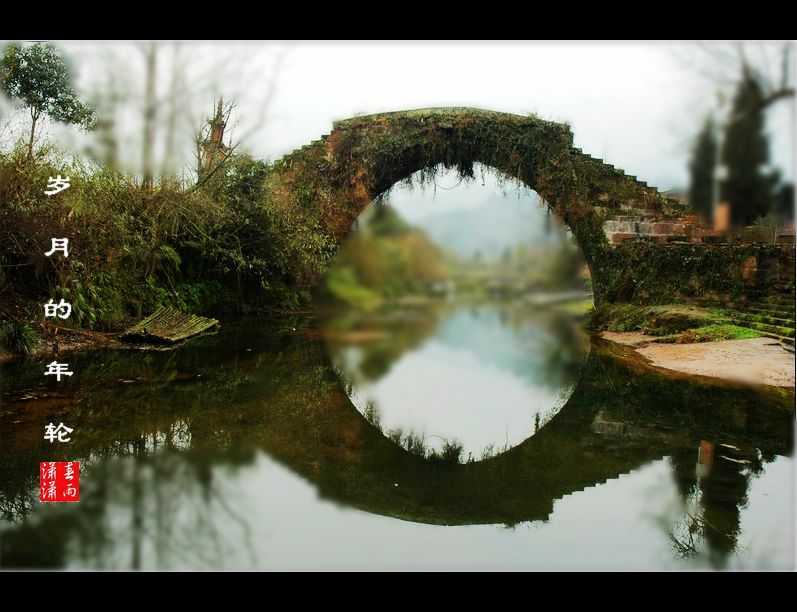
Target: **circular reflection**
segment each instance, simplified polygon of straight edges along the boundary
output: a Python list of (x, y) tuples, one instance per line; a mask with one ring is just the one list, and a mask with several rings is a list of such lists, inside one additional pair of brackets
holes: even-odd
[(589, 344), (577, 321), (564, 310), (535, 308), (521, 303), (443, 304), (389, 309), (373, 315), (354, 311), (330, 311), (321, 317), (330, 357), (346, 383), (347, 392), (356, 408), (388, 437), (411, 452), (425, 456), (462, 461), (486, 459), (521, 442), (543, 427), (566, 403), (580, 376)]
[(414, 454), (453, 462), (484, 459), (508, 449), (534, 434), (566, 403), (580, 375), (587, 345), (578, 317), (591, 303), (587, 265), (571, 234), (532, 190), (484, 166), (476, 165), (475, 180), (465, 181), (454, 171), (438, 167), (431, 174), (435, 190), (424, 192), (424, 173), (363, 212), (322, 283), (319, 302), (328, 308), (321, 318), (332, 362), (345, 380), (353, 405), (389, 438)]

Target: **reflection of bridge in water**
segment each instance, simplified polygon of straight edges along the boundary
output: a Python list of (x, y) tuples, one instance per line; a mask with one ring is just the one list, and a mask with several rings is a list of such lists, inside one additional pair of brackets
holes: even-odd
[[(447, 525), (495, 523), (511, 524), (549, 518), (556, 499), (605, 482), (667, 455), (673, 458), (677, 479), (685, 492), (695, 482), (695, 456), (698, 443), (704, 439), (739, 447), (753, 464), (780, 454), (790, 454), (793, 443), (788, 402), (774, 401), (770, 394), (671, 378), (631, 368), (604, 346), (591, 356), (585, 375), (563, 409), (535, 435), (506, 452), (486, 460), (455, 465), (421, 459), (389, 442), (355, 410), (342, 391), (334, 403), (338, 408), (320, 415), (320, 434), (297, 441), (297, 452), (274, 455), (318, 485), (322, 495), (371, 512), (413, 521)], [(325, 461), (318, 461), (314, 452), (302, 453), (303, 446), (324, 448)]]
[[(99, 455), (152, 455), (154, 442), (179, 428), (185, 429), (182, 457), (206, 469), (215, 464), (248, 464), (260, 448), (317, 486), (321, 496), (370, 512), (411, 521), (445, 525), (468, 524), (511, 524), (549, 518), (557, 499), (617, 477), (664, 456), (672, 457), (676, 478), (684, 494), (695, 484), (695, 450), (701, 440), (738, 447), (750, 464), (733, 464), (732, 470), (745, 481), (735, 499), (720, 495), (723, 508), (735, 510), (736, 524), (747, 488), (743, 465), (756, 469), (778, 454), (791, 454), (793, 441), (789, 400), (763, 390), (735, 389), (696, 379), (677, 379), (633, 366), (630, 355), (601, 343), (595, 346), (582, 379), (564, 408), (533, 437), (496, 457), (477, 462), (453, 464), (419, 458), (390, 441), (355, 409), (329, 365), (317, 340), (273, 340), (281, 350), (238, 358), (234, 372), (226, 373), (223, 358), (206, 351), (181, 351), (141, 361), (125, 354), (90, 356), (79, 371), (96, 379), (75, 385), (78, 396), (44, 408), (48, 416), (60, 410), (81, 422), (81, 435), (60, 459), (85, 460), (91, 455), (84, 479), (88, 480)], [(40, 413), (29, 403), (24, 422), (4, 425), (4, 476), (0, 491), (6, 515), (18, 519), (31, 509), (19, 500), (35, 490), (40, 458), (58, 459), (38, 435)], [(151, 381), (132, 392), (121, 382), (107, 384), (123, 371), (129, 380), (137, 373)], [(180, 376), (179, 372), (215, 371), (201, 378)]]

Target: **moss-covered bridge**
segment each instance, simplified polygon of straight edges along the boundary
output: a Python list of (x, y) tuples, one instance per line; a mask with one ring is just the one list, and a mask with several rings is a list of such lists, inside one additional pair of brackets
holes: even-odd
[(781, 285), (793, 276), (793, 251), (760, 245), (706, 244), (703, 237), (711, 233), (687, 216), (682, 205), (641, 181), (573, 146), (573, 135), (567, 125), (524, 116), (467, 108), (433, 108), (366, 116), (335, 122), (332, 132), (276, 161), (269, 180), (273, 196), (285, 205), (317, 218), (323, 232), (339, 245), (365, 207), (397, 184), (419, 171), (432, 172), (438, 167), (457, 168), (462, 176), (472, 177), (474, 163), (481, 163), (532, 188), (571, 229), (592, 272), (596, 302), (618, 300), (644, 302), (680, 301), (707, 295), (727, 299), (741, 296), (752, 285), (741, 272), (752, 256), (770, 263), (765, 285)]

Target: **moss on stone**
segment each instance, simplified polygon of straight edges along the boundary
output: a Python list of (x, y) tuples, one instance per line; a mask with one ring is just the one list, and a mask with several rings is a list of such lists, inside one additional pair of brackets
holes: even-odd
[(664, 343), (688, 343), (746, 339), (758, 337), (762, 334), (748, 328), (727, 324), (713, 324), (692, 329), (688, 329), (678, 334), (672, 334), (661, 337), (656, 341)]
[[(595, 264), (602, 271), (594, 281), (599, 287), (599, 291), (607, 301), (628, 302), (640, 304), (664, 304), (699, 300), (703, 303), (730, 304), (742, 298), (756, 298), (788, 290), (788, 285), (794, 273), (794, 250), (774, 245), (752, 244), (719, 244), (711, 245), (671, 244), (663, 245), (647, 242), (630, 242), (602, 252)], [(770, 273), (752, 283), (742, 277), (742, 263), (750, 257), (756, 257)]]
[(716, 319), (711, 312), (700, 308), (680, 305), (640, 306), (632, 304), (605, 304), (594, 313), (591, 320), (591, 325), (595, 330), (624, 331), (639, 331), (656, 336), (666, 336), (709, 324)]

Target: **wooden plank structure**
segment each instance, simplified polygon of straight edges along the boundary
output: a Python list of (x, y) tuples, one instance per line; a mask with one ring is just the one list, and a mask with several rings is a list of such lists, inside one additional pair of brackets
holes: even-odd
[(213, 330), (219, 326), (218, 319), (201, 317), (166, 307), (161, 307), (149, 316), (125, 331), (118, 338), (124, 342), (139, 343), (154, 345), (175, 345), (188, 339)]

